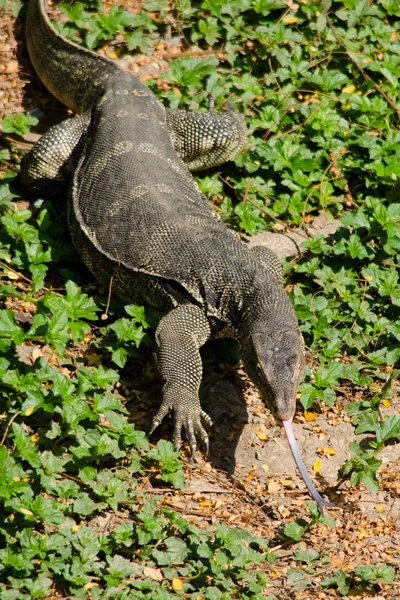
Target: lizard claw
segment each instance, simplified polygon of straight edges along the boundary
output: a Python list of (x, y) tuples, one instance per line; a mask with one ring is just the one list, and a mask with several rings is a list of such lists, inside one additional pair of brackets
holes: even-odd
[(160, 424), (160, 421), (155, 419), (152, 422), (152, 423), (151, 427), (149, 431), (149, 435), (151, 435)]

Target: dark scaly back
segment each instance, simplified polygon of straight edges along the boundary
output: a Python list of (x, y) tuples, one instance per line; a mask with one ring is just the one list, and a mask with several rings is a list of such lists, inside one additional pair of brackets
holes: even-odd
[(116, 64), (109, 60), (66, 40), (58, 34), (51, 24), (45, 10), (44, 0), (29, 0), (28, 12), (26, 22), (26, 36), (28, 49), (31, 61), (39, 77), (54, 97), (76, 113), (81, 113), (91, 107), (95, 98), (99, 96), (105, 88), (107, 79), (120, 70)]

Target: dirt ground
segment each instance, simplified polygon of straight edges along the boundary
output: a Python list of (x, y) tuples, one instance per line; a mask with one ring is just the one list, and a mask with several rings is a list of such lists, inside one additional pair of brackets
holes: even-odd
[[(343, 406), (354, 399), (346, 388), (337, 388), (338, 400), (336, 407), (319, 414), (304, 414), (299, 411), (293, 426), (303, 458), (318, 490), (331, 501), (349, 508), (326, 511), (335, 519), (336, 527), (332, 529), (323, 523), (313, 525), (300, 543), (289, 545), (282, 542), (281, 532), (286, 524), (297, 518), (310, 519), (306, 505), (309, 495), (295, 467), (283, 430), (275, 421), (262, 403), (257, 392), (240, 369), (226, 374), (220, 368), (209, 385), (206, 408), (213, 420), (210, 455), (206, 461), (200, 452), (195, 462), (185, 461), (186, 484), (182, 492), (173, 493), (144, 481), (141, 487), (160, 499), (162, 504), (182, 513), (188, 519), (202, 526), (219, 522), (247, 529), (270, 540), (270, 545), (277, 557), (268, 570), (270, 585), (266, 593), (283, 599), (290, 598), (322, 600), (339, 597), (334, 589), (320, 590), (319, 581), (334, 574), (338, 568), (346, 572), (360, 564), (383, 563), (390, 565), (400, 574), (400, 443), (388, 445), (381, 454), (382, 465), (379, 471), (380, 491), (373, 496), (362, 485), (352, 489), (348, 482), (341, 480), (338, 471), (350, 454), (348, 444), (358, 438)], [(4, 12), (0, 17), (0, 119), (4, 114), (22, 111), (30, 112), (40, 119), (39, 133), (69, 113), (52, 98), (31, 71), (23, 38), (23, 22)], [(292, 561), (296, 547), (317, 550), (327, 558), (325, 564), (310, 576), (313, 584), (305, 589), (295, 590), (287, 584), (287, 569), (299, 568), (299, 563)], [(179, 46), (161, 52), (151, 59), (146, 57), (124, 58), (121, 64), (145, 80), (156, 70), (166, 69), (168, 55), (179, 55)], [(132, 419), (145, 428), (150, 419), (144, 405), (154, 412), (158, 388), (140, 391), (141, 406), (132, 405)], [(377, 600), (400, 598), (400, 576), (396, 582), (366, 595), (362, 590), (353, 589), (346, 598), (367, 598)], [(32, 135), (22, 139), (12, 138), (13, 148), (27, 148), (39, 135)], [(396, 396), (386, 410), (390, 413), (400, 412), (400, 397)], [(172, 434), (171, 426), (167, 423), (154, 439)], [(318, 473), (314, 469), (316, 460), (321, 461)], [(124, 8), (131, 8), (126, 1)]]

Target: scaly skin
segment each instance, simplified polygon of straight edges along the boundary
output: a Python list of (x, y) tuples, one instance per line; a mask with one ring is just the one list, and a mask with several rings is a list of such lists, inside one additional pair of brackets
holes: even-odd
[(112, 277), (112, 290), (125, 301), (148, 304), (162, 316), (156, 335), (160, 374), (164, 381), (163, 401), (153, 423), (153, 430), (171, 409), (175, 414), (175, 444), (178, 449), (184, 429), (194, 454), (198, 438), (208, 449), (208, 437), (203, 425), (211, 422), (199, 403), (198, 394), (202, 373), (199, 349), (211, 337), (236, 336), (239, 340), (245, 367), (272, 411), (280, 419), (290, 419), (295, 412), (296, 392), (304, 370), (303, 342), (292, 306), (282, 287), (280, 266), (275, 255), (264, 249), (249, 250), (217, 217), (196, 185), (184, 162), (192, 169), (202, 169), (230, 159), (245, 142), (245, 129), (242, 118), (232, 110), (220, 115), (213, 112), (193, 114), (176, 111), (167, 112), (147, 87), (110, 61), (66, 41), (54, 31), (47, 18), (41, 0), (30, 0), (26, 26), (29, 54), (39, 76), (54, 96), (82, 115), (51, 129), (22, 162), (21, 184), (37, 193), (55, 195), (68, 188), (68, 219), (72, 238), (78, 251), (93, 274), (108, 288)]

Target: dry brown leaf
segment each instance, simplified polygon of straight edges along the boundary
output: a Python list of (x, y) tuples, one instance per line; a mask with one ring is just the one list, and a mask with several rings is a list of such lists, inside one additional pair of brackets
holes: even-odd
[(20, 276), (19, 275), (19, 274), (13, 271), (5, 271), (5, 274), (8, 279), (13, 280), (18, 280)]
[(228, 518), (228, 522), (232, 522), (237, 520), (239, 517), (239, 515), (230, 515)]
[(98, 583), (94, 582), (87, 582), (84, 586), (83, 585), (84, 589), (89, 590), (93, 588), (94, 586), (98, 586)]
[(144, 575), (154, 580), (155, 581), (159, 581), (159, 582), (163, 581), (163, 576), (161, 571), (162, 570), (149, 567), (144, 567), (143, 572)]
[(281, 504), (277, 506), (277, 509), (280, 514), (283, 518), (287, 518), (290, 514), (290, 510), (285, 506)]
[(267, 488), (269, 493), (275, 493), (281, 490), (282, 488), (281, 484), (275, 480), (271, 479), (268, 484), (268, 488)]
[(306, 421), (309, 422), (315, 421), (318, 417), (319, 416), (315, 413), (310, 411), (304, 411), (304, 416)]
[(12, 60), (6, 65), (5, 72), (9, 74), (13, 74), (18, 73), (19, 68), (19, 64), (17, 60)]
[(43, 356), (43, 352), (42, 352), (41, 348), (36, 346), (33, 350), (31, 355), (33, 362), (35, 362), (37, 358)]

